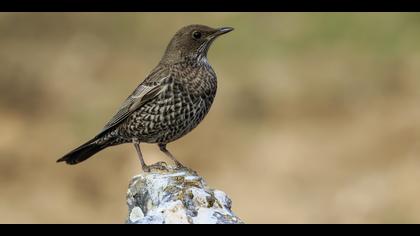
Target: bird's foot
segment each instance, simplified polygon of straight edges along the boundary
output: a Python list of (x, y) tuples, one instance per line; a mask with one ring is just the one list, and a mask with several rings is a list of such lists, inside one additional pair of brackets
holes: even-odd
[(150, 168), (150, 169), (162, 171), (168, 171), (168, 166), (166, 162), (161, 161), (149, 166)]
[(176, 169), (186, 169), (186, 168), (181, 162), (177, 161), (175, 161)]
[(144, 165), (143, 164), (142, 169), (144, 172), (150, 172), (151, 170), (150, 166)]

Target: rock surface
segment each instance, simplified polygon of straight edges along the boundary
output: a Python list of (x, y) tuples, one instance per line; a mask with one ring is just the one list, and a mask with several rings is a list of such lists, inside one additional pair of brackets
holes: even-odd
[(147, 173), (143, 173), (134, 177), (130, 182), (127, 195), (127, 202), (129, 210), (129, 214), (126, 223), (133, 224), (234, 224), (243, 223), (231, 210), (231, 201), (225, 193), (219, 190), (214, 190), (209, 188), (204, 180), (196, 172), (186, 168), (176, 168), (168, 166), (164, 163), (160, 162), (152, 166), (151, 172)]

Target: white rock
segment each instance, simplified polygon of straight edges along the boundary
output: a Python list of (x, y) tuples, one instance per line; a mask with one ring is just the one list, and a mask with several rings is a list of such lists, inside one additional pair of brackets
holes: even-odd
[(231, 201), (225, 193), (219, 190), (209, 189), (202, 177), (198, 176), (196, 172), (186, 168), (176, 169), (159, 163), (154, 165), (151, 172), (138, 175), (131, 180), (127, 194), (127, 202), (129, 209), (127, 223), (144, 224), (227, 224), (234, 224), (243, 223), (231, 210)]
[(144, 215), (140, 207), (135, 207), (131, 210), (130, 215), (130, 221), (134, 222), (137, 221), (142, 220), (140, 219), (144, 218)]

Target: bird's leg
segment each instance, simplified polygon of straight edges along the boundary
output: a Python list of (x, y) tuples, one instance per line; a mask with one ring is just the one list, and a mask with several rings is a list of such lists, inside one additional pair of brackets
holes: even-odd
[(177, 166), (177, 167), (184, 168), (184, 165), (175, 158), (166, 148), (166, 144), (158, 144), (159, 147), (162, 152), (166, 154), (169, 158), (173, 160)]
[(146, 165), (146, 164), (144, 160), (140, 149), (140, 145), (138, 141), (134, 140), (133, 139), (133, 143), (138, 155), (139, 159), (141, 163), (142, 168), (144, 172), (150, 172), (150, 167)]

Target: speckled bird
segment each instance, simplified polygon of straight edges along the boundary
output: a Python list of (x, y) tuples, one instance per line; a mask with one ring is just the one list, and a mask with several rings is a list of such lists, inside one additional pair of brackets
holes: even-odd
[(160, 149), (179, 166), (183, 166), (166, 148), (167, 144), (181, 138), (195, 128), (203, 119), (209, 111), (215, 97), (217, 88), (217, 77), (207, 59), (207, 53), (214, 40), (220, 36), (233, 30), (231, 27), (212, 28), (204, 25), (190, 25), (182, 28), (175, 34), (169, 43), (163, 56), (159, 63), (145, 79), (123, 103), (115, 115), (95, 137), (58, 160), (57, 162), (64, 161), (69, 164), (77, 164), (87, 159), (105, 148), (126, 143), (133, 143), (144, 171), (150, 171), (150, 167), (145, 164), (140, 148), (140, 143), (150, 143), (157, 144)]

